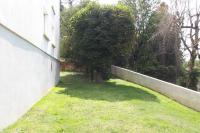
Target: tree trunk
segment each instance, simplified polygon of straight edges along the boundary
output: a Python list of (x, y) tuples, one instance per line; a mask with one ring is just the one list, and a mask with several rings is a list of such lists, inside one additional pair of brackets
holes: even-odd
[(101, 73), (100, 73), (96, 71), (94, 71), (94, 81), (97, 83), (102, 83), (103, 81), (103, 79)]
[(94, 79), (94, 74), (92, 66), (90, 69), (90, 80), (93, 81)]
[(189, 87), (191, 86), (192, 80), (192, 76), (194, 68), (195, 62), (195, 58), (196, 58), (194, 54), (192, 54), (190, 58), (189, 64), (189, 68), (188, 73), (189, 71), (188, 76), (189, 76), (188, 80), (186, 84), (186, 87), (190, 88)]

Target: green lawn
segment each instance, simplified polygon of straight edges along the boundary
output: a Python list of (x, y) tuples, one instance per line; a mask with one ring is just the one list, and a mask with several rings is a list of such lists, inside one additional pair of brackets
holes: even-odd
[(197, 112), (183, 106), (155, 92), (135, 84), (119, 79), (112, 79), (102, 84), (92, 83), (84, 79), (84, 77), (79, 74), (64, 72), (66, 73), (61, 73), (61, 83), (56, 87), (45, 97), (39, 102), (25, 115), (17, 122), (6, 129), (2, 132), (9, 133), (52, 133), (110, 133), (162, 133), (200, 133), (200, 113)]

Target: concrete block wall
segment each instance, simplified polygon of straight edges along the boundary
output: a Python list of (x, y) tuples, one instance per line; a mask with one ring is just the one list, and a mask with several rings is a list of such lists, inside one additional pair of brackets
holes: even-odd
[(146, 87), (162, 94), (184, 105), (197, 111), (200, 111), (200, 93), (183, 87), (170, 83), (164, 81), (148, 76), (142, 74), (126, 69), (115, 66), (112, 66), (111, 71), (112, 69), (112, 74), (123, 79)]

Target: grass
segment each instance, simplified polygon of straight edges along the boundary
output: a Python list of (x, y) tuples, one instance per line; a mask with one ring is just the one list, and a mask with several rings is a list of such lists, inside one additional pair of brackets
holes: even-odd
[(57, 87), (53, 88), (51, 92), (39, 102), (25, 115), (13, 125), (4, 130), (5, 133), (135, 133), (189, 133), (200, 133), (200, 113), (179, 104), (159, 94), (144, 87), (119, 79), (112, 79), (102, 84), (92, 83), (84, 79), (82, 75), (74, 73), (69, 73), (65, 72), (61, 74), (61, 82)]

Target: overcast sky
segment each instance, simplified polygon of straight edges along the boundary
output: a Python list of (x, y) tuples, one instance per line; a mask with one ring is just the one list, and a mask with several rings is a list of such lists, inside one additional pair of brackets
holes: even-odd
[(99, 0), (100, 3), (105, 4), (115, 4), (119, 1), (117, 0)]
[[(117, 4), (118, 0), (98, 0), (100, 3), (105, 4)], [(200, 0), (189, 0), (191, 4), (191, 6), (195, 6), (194, 2), (195, 4), (197, 2), (199, 5), (200, 3)], [(169, 5), (171, 5), (169, 4), (173, 2), (170, 2), (174, 0), (161, 0), (163, 2), (165, 2)], [(198, 1), (199, 1), (199, 2), (198, 2)]]

